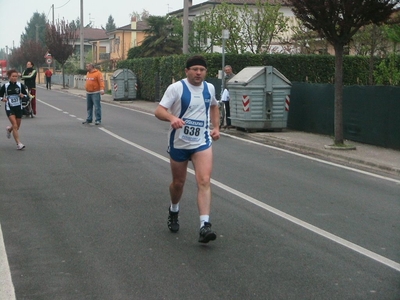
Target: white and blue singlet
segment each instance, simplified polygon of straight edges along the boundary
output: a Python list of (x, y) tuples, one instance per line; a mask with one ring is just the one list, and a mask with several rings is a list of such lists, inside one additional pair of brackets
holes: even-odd
[[(172, 114), (185, 121), (185, 125), (181, 128), (177, 129), (170, 127), (168, 137), (168, 152), (172, 154), (175, 149), (186, 150), (190, 150), (189, 153), (192, 153), (206, 149), (210, 147), (212, 143), (212, 139), (210, 135), (210, 106), (218, 104), (215, 95), (215, 89), (213, 85), (205, 81), (199, 86), (190, 85), (186, 78), (169, 86), (160, 102), (160, 105), (170, 110)], [(183, 157), (179, 158), (175, 158), (171, 155), (173, 159), (180, 161), (187, 160)]]

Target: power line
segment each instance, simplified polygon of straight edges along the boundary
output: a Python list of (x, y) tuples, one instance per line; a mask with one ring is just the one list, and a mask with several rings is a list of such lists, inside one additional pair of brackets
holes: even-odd
[(58, 9), (63, 7), (71, 1), (72, 0), (68, 0), (66, 3), (59, 7), (54, 8), (57, 9)]
[(49, 11), (47, 15), (47, 20), (52, 9), (52, 7), (51, 5)]

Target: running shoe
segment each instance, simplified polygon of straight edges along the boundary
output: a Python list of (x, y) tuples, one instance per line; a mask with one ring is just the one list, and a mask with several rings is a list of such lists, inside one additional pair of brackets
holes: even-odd
[(7, 134), (7, 138), (10, 139), (11, 137), (11, 132), (10, 131), (11, 127), (9, 126), (7, 126), (6, 130)]
[(95, 121), (95, 125), (100, 125), (102, 123), (99, 121)]
[(173, 212), (169, 209), (168, 223), (168, 227), (171, 232), (178, 232), (179, 230), (179, 221), (178, 219), (179, 211), (177, 212)]
[(20, 142), (17, 146), (17, 150), (21, 150), (25, 148), (25, 147), (26, 146), (21, 143)]
[(201, 227), (199, 235), (199, 239), (198, 242), (203, 243), (207, 243), (216, 239), (216, 234), (215, 232), (211, 230), (211, 223), (207, 222), (205, 222), (203, 227)]

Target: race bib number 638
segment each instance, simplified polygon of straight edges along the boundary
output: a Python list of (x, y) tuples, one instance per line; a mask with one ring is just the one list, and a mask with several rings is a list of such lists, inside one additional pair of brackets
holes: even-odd
[(179, 138), (188, 142), (194, 142), (192, 143), (200, 142), (201, 139), (204, 133), (204, 121), (189, 119), (184, 119), (185, 123), (184, 127), (181, 129), (180, 133)]

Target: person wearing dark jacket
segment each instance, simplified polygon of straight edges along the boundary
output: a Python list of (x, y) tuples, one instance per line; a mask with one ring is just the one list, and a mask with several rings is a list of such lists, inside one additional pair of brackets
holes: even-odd
[(32, 105), (33, 114), (36, 115), (36, 79), (37, 73), (36, 69), (33, 68), (34, 64), (30, 61), (28, 61), (26, 65), (27, 68), (25, 70), (22, 75), (22, 80), (24, 80), (26, 87), (27, 85), (28, 90), (32, 97), (31, 103)]

